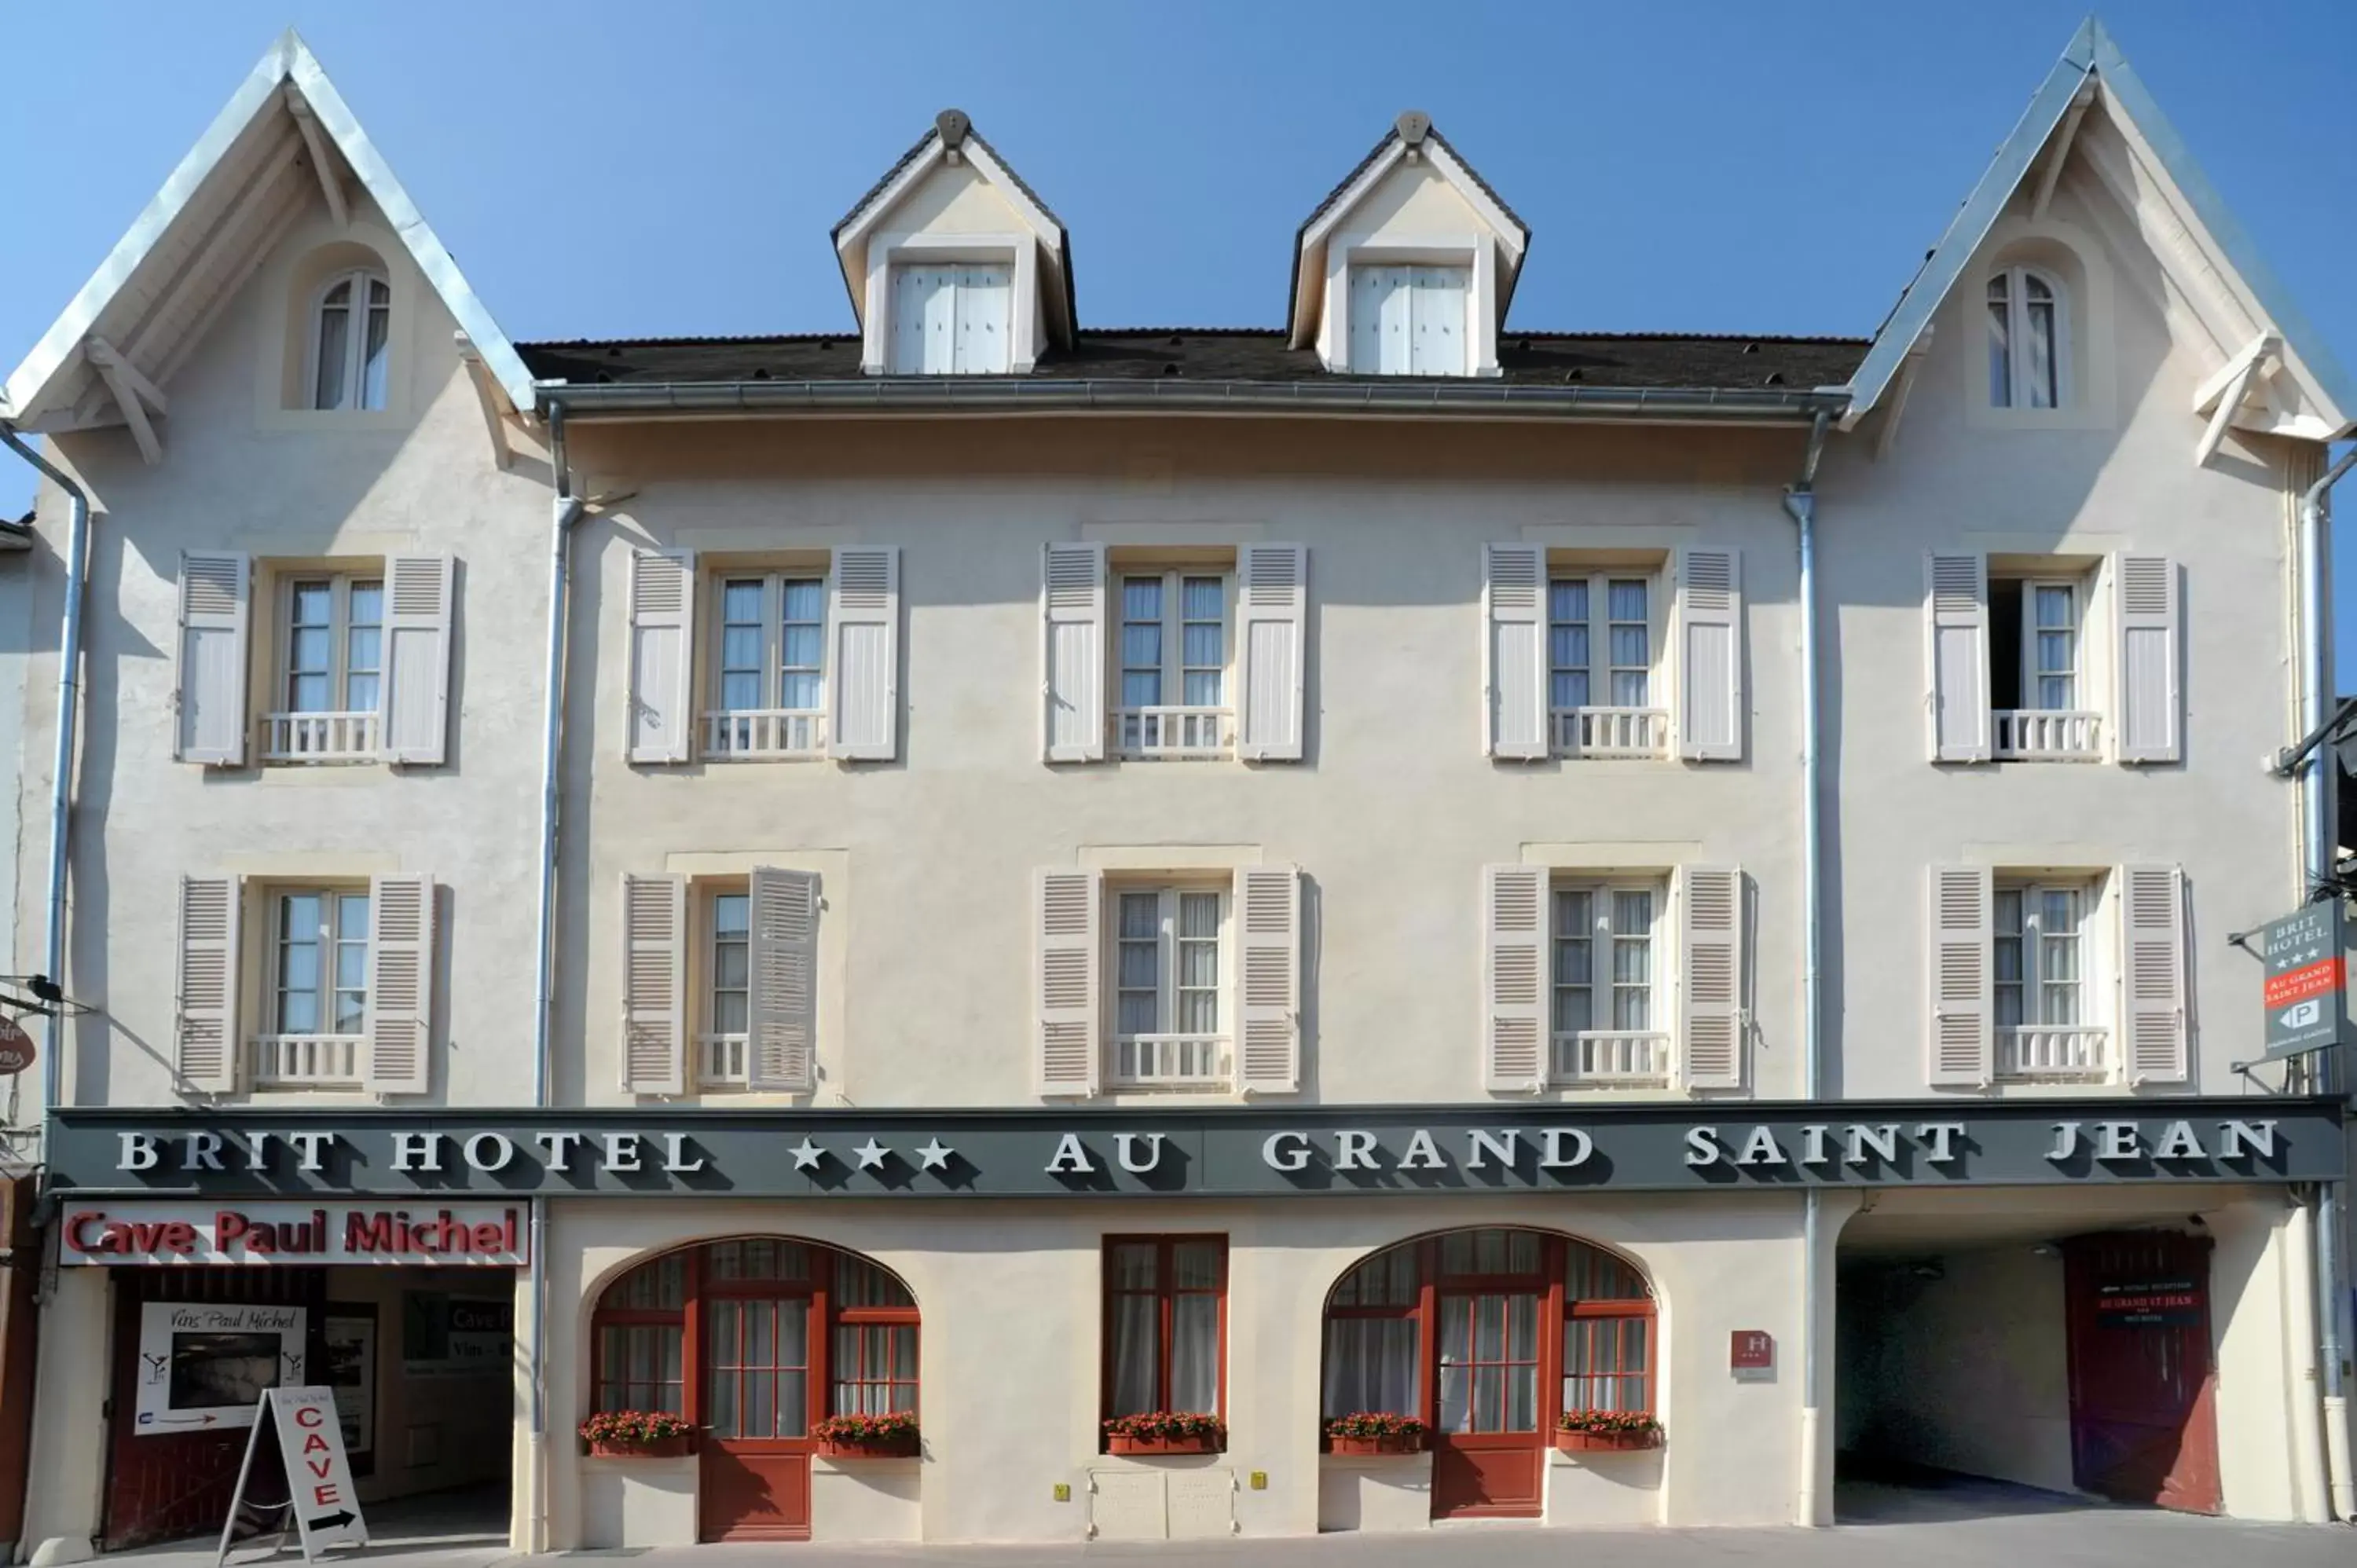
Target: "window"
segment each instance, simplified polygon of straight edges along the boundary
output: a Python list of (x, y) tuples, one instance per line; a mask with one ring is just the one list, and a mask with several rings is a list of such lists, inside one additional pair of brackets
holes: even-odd
[(1362, 265), (1351, 268), (1349, 371), (1354, 373), (1437, 376), (1468, 375), (1469, 269), (1463, 266), (1408, 265)]
[(1557, 1082), (1635, 1083), (1667, 1081), (1671, 1036), (1656, 997), (1656, 923), (1665, 900), (1656, 885), (1557, 885), (1553, 890), (1552, 1075)]
[(1326, 1308), (1321, 1404), (1326, 1419), (1364, 1412), (1415, 1415), (1442, 1434), (1543, 1434), (1563, 1411), (1595, 1410), (1651, 1412), (1655, 1305), (1643, 1276), (1624, 1259), (1577, 1240), (1520, 1230), (1457, 1230), (1388, 1249), (1354, 1266), (1336, 1285)]
[(1221, 573), (1125, 573), (1121, 579), (1119, 750), (1124, 757), (1152, 758), (1225, 756), (1232, 747), (1234, 717), (1227, 700), (1229, 577)]
[(599, 1412), (632, 1410), (685, 1413), (684, 1329), (688, 1256), (675, 1253), (636, 1267), (606, 1291), (597, 1308), (595, 1407)]
[(743, 889), (710, 893), (707, 901), (708, 948), (705, 969), (708, 979), (699, 1078), (708, 1087), (745, 1085), (748, 1080), (747, 1053), (750, 1024), (750, 895)]
[(1656, 704), (1652, 579), (1640, 575), (1601, 574), (1551, 578), (1548, 597), (1549, 702), (1555, 749), (1568, 756), (1652, 757), (1666, 755), (1670, 733), (1668, 707)]
[(1114, 1082), (1128, 1087), (1225, 1086), (1230, 1075), (1228, 1031), (1223, 1027), (1223, 958), (1230, 891), (1218, 886), (1116, 887), (1113, 889), (1114, 925)]
[(379, 574), (338, 573), (297, 575), (283, 584), (281, 660), (273, 707), (264, 714), (263, 757), (269, 762), (373, 760), (381, 754), (385, 600), (383, 577)]
[(1108, 1417), (1167, 1411), (1223, 1415), (1224, 1330), (1227, 1244), (1222, 1235), (1108, 1239), (1103, 1263), (1106, 1363), (1103, 1385), (1103, 1414)]
[(834, 1412), (870, 1414), (915, 1411), (918, 1403), (917, 1321), (915, 1303), (900, 1282), (874, 1265), (846, 1254), (836, 1255), (834, 1303), (836, 1315), (832, 1368)]
[(1989, 585), (1989, 679), (1996, 756), (2001, 758), (2092, 757), (2099, 755), (2101, 714), (2093, 704), (2084, 669), (2083, 621), (2090, 586), (2084, 575), (1993, 580)]
[(2062, 402), (2061, 290), (2046, 274), (2020, 266), (1997, 271), (1989, 280), (1987, 296), (1989, 325), (1989, 397), (1993, 407), (2054, 410)]
[(706, 715), (706, 751), (711, 756), (727, 757), (815, 757), (825, 751), (825, 668), (827, 585), (823, 575), (770, 574), (725, 575), (717, 583), (717, 640), (711, 652), (713, 704)]
[(291, 887), (268, 891), (269, 964), (265, 981), (265, 1030), (253, 1041), (254, 1079), (258, 1087), (321, 1086), (359, 1082), (370, 963), (370, 895), (364, 888)]
[(321, 292), (314, 320), (311, 348), (313, 409), (331, 411), (379, 411), (386, 407), (389, 364), (390, 288), (383, 276), (369, 271), (354, 271), (334, 277)]
[(2108, 1031), (2097, 1025), (2089, 983), (2090, 911), (2095, 903), (2094, 890), (2085, 883), (2000, 883), (1993, 891), (1993, 1006), (1998, 1077), (2015, 1079), (2103, 1077), (2108, 1075)]
[(1007, 263), (959, 263), (895, 266), (891, 274), (891, 320), (890, 372), (895, 375), (943, 374), (1006, 374), (1011, 366), (1012, 269)]

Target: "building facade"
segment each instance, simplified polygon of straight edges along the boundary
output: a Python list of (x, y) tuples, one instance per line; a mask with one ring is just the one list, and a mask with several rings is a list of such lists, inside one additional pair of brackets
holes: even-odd
[[(5, 391), (0, 418), (51, 444), (27, 579), (35, 625), (77, 625), (30, 660), (20, 817), (47, 823), (59, 647), (81, 646), (66, 887), (22, 886), (16, 929), (62, 931), (66, 1010), (45, 1042), (47, 1244), (27, 1541), (52, 1559), (217, 1526), (262, 1386), (333, 1383), (364, 1503), (502, 1483), (519, 1550), (730, 1539), (1028, 1541), (1412, 1529), (1467, 1516), (1582, 1525), (1822, 1522), (1837, 1475), (1927, 1466), (2260, 1519), (2351, 1513), (2333, 1274), (2349, 1149), (2336, 1085), (2314, 1059), (2263, 1059), (2265, 964), (2227, 941), (2306, 899), (2302, 789), (2264, 768), (2316, 705), (2302, 524), (2351, 399), (2106, 38), (2092, 25), (2077, 39), (1875, 338), (1586, 338), (1505, 325), (1530, 231), (1427, 118), (1405, 114), (1301, 226), (1281, 331), (1119, 331), (1082, 322), (1065, 224), (961, 113), (945, 113), (834, 231), (855, 327), (823, 338), (511, 344), (298, 40), (279, 44)], [(591, 1453), (576, 1424), (616, 1410), (667, 1411), (695, 1430), (673, 1456)], [(823, 1423), (905, 1413), (909, 1451), (863, 1454)], [(1398, 1453), (1328, 1423), (1361, 1412), (1422, 1422)]]

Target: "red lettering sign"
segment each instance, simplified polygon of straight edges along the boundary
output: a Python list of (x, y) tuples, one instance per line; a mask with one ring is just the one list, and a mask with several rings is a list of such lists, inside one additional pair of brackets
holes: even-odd
[(331, 1484), (314, 1486), (315, 1505), (325, 1508), (340, 1500), (338, 1488)]
[[(320, 1405), (307, 1404), (299, 1407), (295, 1411), (294, 1420), (297, 1425), (307, 1430), (316, 1429), (323, 1424), (324, 1419)], [(311, 1441), (317, 1442), (321, 1441), (315, 1436)]]
[(1773, 1364), (1773, 1337), (1768, 1332), (1755, 1330), (1732, 1331), (1730, 1344), (1730, 1369), (1735, 1370), (1760, 1369), (1771, 1368)]
[(2265, 1005), (2271, 1010), (2313, 997), (2332, 993), (2341, 989), (2343, 982), (2343, 960), (2337, 956), (2301, 968), (2269, 976), (2265, 981), (2263, 994)]

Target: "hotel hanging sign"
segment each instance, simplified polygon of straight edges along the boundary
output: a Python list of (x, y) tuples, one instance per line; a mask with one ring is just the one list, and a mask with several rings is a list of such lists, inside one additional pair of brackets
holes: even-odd
[(1092, 1109), (989, 1112), (381, 1112), (201, 1111), (65, 1110), (48, 1124), (48, 1189), (189, 1198), (378, 1197), (408, 1201), (413, 1222), (436, 1219), (418, 1203), (548, 1195), (893, 1197), (1122, 1196), (1272, 1197), (1337, 1194), (1760, 1190), (1846, 1187), (2335, 1181), (2346, 1174), (2341, 1105), (2328, 1099), (2187, 1098), (2174, 1100), (1600, 1106), (1262, 1107), (1159, 1112)]

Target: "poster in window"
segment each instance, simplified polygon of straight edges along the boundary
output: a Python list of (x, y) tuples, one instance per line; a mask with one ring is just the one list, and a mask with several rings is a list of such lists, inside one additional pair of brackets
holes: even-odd
[(325, 1368), (321, 1381), (332, 1390), (346, 1451), (359, 1473), (366, 1473), (373, 1448), (374, 1408), (376, 1387), (376, 1319), (372, 1307), (331, 1305), (324, 1320)]
[(440, 1292), (404, 1292), (402, 1298), (402, 1352), (404, 1374), (413, 1378), (511, 1377), (513, 1348), (513, 1302), (507, 1298), (489, 1299), (457, 1296)]
[(143, 1436), (252, 1426), (259, 1395), (264, 1389), (303, 1381), (307, 1310), (301, 1307), (260, 1304), (150, 1302), (143, 1305), (135, 1404), (136, 1431)]

